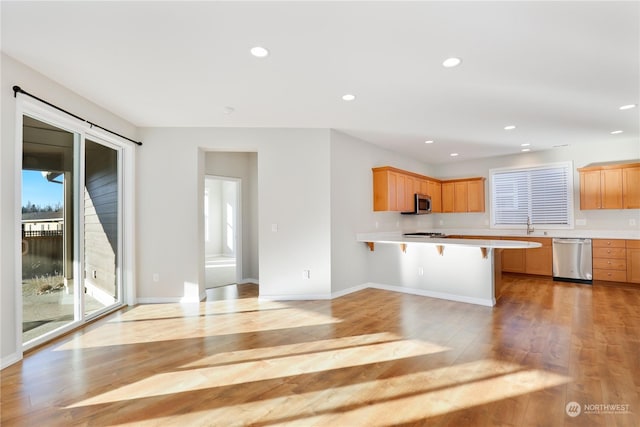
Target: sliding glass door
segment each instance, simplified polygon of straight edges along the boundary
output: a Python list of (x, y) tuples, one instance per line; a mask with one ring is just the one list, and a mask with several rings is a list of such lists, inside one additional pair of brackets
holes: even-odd
[(83, 248), (85, 277), (84, 281), (85, 297), (84, 312), (87, 316), (119, 303), (121, 295), (119, 274), (120, 256), (119, 244), (120, 240), (120, 193), (119, 152), (115, 149), (91, 140), (85, 139), (84, 208), (84, 243)]
[(22, 216), (20, 225), (22, 237), (22, 338), (25, 348), (39, 344), (81, 324), (88, 319), (122, 304), (121, 249), (122, 235), (121, 180), (122, 150), (117, 146), (49, 122), (24, 115), (22, 130)]
[(23, 342), (28, 342), (75, 322), (76, 293), (74, 263), (74, 232), (75, 228), (74, 201), (74, 190), (77, 179), (74, 164), (79, 145), (79, 135), (24, 115), (23, 122), (22, 204), (21, 232), (22, 236), (22, 296)]

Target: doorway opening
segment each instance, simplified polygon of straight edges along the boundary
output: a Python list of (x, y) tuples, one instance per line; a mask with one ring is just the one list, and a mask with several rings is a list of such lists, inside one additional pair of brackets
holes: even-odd
[(237, 283), (241, 273), (241, 247), (240, 243), (241, 227), (240, 202), (241, 180), (237, 178), (222, 177), (205, 175), (204, 214), (205, 261), (205, 288), (214, 288)]

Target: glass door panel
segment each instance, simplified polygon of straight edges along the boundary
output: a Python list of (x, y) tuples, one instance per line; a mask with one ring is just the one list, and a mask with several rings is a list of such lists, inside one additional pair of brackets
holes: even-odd
[(23, 344), (75, 322), (75, 309), (78, 299), (74, 295), (74, 187), (76, 179), (74, 172), (75, 155), (80, 139), (78, 135), (24, 115), (23, 121), (22, 202), (21, 230), (22, 234), (22, 294)]
[(120, 252), (119, 247), (120, 231), (120, 192), (119, 151), (86, 138), (85, 143), (84, 204), (84, 289), (85, 294), (84, 311), (85, 316), (97, 313), (120, 302), (121, 298), (120, 283)]

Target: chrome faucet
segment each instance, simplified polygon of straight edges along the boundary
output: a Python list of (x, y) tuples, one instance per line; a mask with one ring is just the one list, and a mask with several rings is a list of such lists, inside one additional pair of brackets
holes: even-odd
[(526, 232), (527, 230), (527, 235), (528, 235), (534, 232), (534, 228), (532, 225), (530, 216), (527, 216), (527, 227)]

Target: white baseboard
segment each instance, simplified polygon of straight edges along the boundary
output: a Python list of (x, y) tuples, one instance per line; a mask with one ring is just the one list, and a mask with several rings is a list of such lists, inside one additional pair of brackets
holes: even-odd
[(369, 282), (329, 294), (315, 294), (293, 295), (261, 295), (258, 300), (267, 301), (318, 300), (323, 300), (339, 298), (343, 296), (369, 288), (384, 290), (434, 298), (491, 307), (495, 305), (495, 300), (469, 297), (446, 293), (432, 291), (416, 288), (412, 288)]
[(359, 285), (355, 286), (342, 290), (334, 292), (333, 291), (331, 295), (332, 299), (337, 298), (356, 292), (363, 290), (369, 287), (367, 283)]
[(332, 294), (292, 294), (290, 295), (260, 295), (258, 299), (260, 301), (288, 301), (311, 300), (328, 300), (332, 299)]
[(370, 282), (364, 285), (365, 287), (397, 292), (447, 300), (491, 307), (495, 306), (495, 299), (486, 299), (462, 296), (453, 294), (432, 291), (416, 288), (411, 288)]
[(144, 297), (140, 298), (136, 298), (136, 304), (158, 304), (179, 303), (182, 301), (182, 297)]
[(21, 354), (17, 353), (19, 352), (15, 352), (11, 354), (0, 359), (0, 369), (3, 369), (15, 363), (19, 362), (22, 358)]
[[(329, 300), (337, 298), (369, 288), (379, 289), (388, 291), (397, 292), (428, 297), (491, 307), (495, 306), (495, 299), (486, 299), (462, 296), (453, 294), (431, 291), (417, 288), (413, 288), (370, 282), (369, 282), (331, 293), (323, 294), (294, 294), (272, 295), (259, 295), (259, 301), (290, 301), (313, 300)], [(187, 303), (200, 302), (193, 300), (188, 300), (178, 297), (171, 297), (167, 298), (138, 298), (136, 303), (141, 304), (180, 303)], [(258, 283), (252, 279), (244, 279), (242, 283)], [(201, 301), (206, 298), (206, 294), (200, 294)]]

